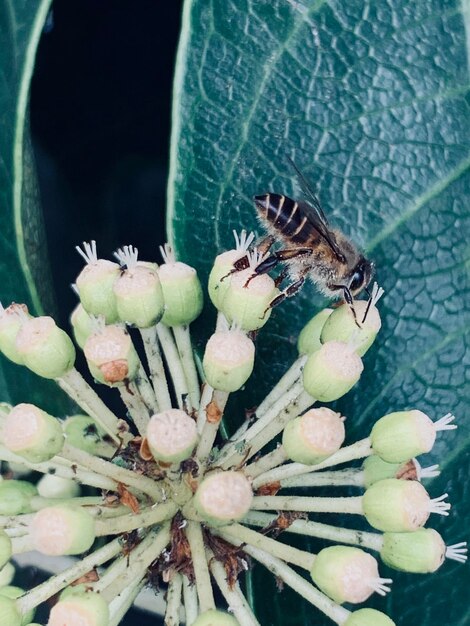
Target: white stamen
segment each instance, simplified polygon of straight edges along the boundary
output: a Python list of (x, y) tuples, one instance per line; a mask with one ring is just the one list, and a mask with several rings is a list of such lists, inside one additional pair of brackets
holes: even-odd
[(439, 465), (438, 464), (423, 468), (418, 461), (414, 458), (414, 462), (417, 473), (417, 477), (420, 482), (424, 478), (432, 478), (436, 477), (440, 475)]
[(450, 424), (456, 418), (452, 413), (448, 413), (434, 423), (434, 425), (436, 432), (440, 431), (449, 430), (453, 430), (457, 428), (457, 424)]
[(448, 545), (446, 549), (445, 556), (447, 559), (454, 560), (461, 563), (465, 563), (467, 560), (467, 554), (468, 550), (467, 546), (467, 542), (461, 542), (449, 546)]
[(376, 578), (368, 580), (368, 586), (381, 596), (384, 596), (392, 590), (389, 585), (393, 583), (393, 580), (388, 578)]
[(178, 528), (181, 529), (185, 528), (187, 525), (187, 520), (185, 519), (179, 524)]
[(375, 306), (379, 300), (380, 300), (384, 293), (384, 292), (383, 288), (379, 287), (378, 283), (374, 281), (373, 289), (372, 287), (371, 302), (372, 306)]
[(138, 249), (130, 245), (128, 246), (124, 246), (113, 253), (115, 257), (119, 262), (121, 266), (126, 265), (129, 269), (133, 267), (137, 264), (138, 258)]
[(253, 241), (255, 237), (254, 233), (252, 231), (247, 235), (246, 229), (241, 231), (240, 235), (233, 229), (233, 233), (235, 240), (236, 246), (236, 250), (242, 252), (247, 252), (249, 247)]
[(443, 501), (448, 497), (448, 493), (446, 493), (438, 497), (430, 500), (429, 508), (429, 512), (445, 516), (449, 515), (448, 511), (451, 509), (451, 503)]
[(77, 286), (76, 283), (72, 283), (70, 286), (71, 288), (78, 297), (79, 295), (79, 291)]
[(96, 242), (97, 241), (93, 240), (89, 243), (85, 242), (82, 243), (83, 247), (83, 250), (78, 246), (75, 247), (76, 251), (80, 254), (87, 264), (92, 264), (98, 262)]
[(173, 251), (169, 243), (165, 243), (164, 246), (159, 246), (159, 249), (162, 257), (165, 263), (175, 263), (176, 259)]
[(248, 257), (249, 265), (250, 269), (255, 270), (260, 264), (268, 255), (270, 253), (265, 253), (259, 252), (257, 248), (253, 248), (252, 252), (248, 252)]

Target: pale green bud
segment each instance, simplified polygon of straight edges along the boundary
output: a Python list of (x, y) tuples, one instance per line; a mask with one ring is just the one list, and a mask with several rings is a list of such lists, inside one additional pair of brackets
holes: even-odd
[(389, 590), (384, 584), (386, 580), (380, 578), (376, 559), (359, 548), (347, 546), (331, 546), (322, 550), (316, 555), (310, 573), (313, 581), (325, 594), (340, 604), (345, 602), (360, 603), (368, 599), (374, 591), (384, 592)]
[(94, 419), (86, 415), (74, 415), (66, 419), (63, 425), (64, 432), (68, 443), (74, 447), (95, 455), (98, 453), (102, 445), (102, 440), (106, 435), (105, 431), (98, 425)]
[(198, 317), (202, 310), (203, 306), (203, 294), (201, 285), (195, 269), (184, 263), (173, 261), (161, 265), (158, 270), (158, 273), (162, 287), (165, 306), (162, 322), (168, 326), (188, 325)]
[(29, 482), (17, 480), (5, 480), (0, 483), (0, 515), (4, 515), (9, 516), (32, 512), (31, 503), (32, 498), (37, 495), (37, 488)]
[(30, 317), (27, 306), (24, 304), (13, 303), (5, 309), (0, 305), (0, 351), (9, 359), (16, 364), (24, 365), (24, 358), (18, 351), (16, 345), (16, 338), (19, 331), (24, 322)]
[(72, 327), (75, 340), (78, 346), (83, 349), (87, 339), (96, 329), (95, 319), (86, 312), (81, 303), (79, 303), (72, 313), (70, 320)]
[[(358, 355), (362, 357), (367, 351), (373, 343), (381, 327), (381, 322), (380, 315), (377, 308), (371, 304), (368, 310), (366, 319), (362, 322), (369, 302), (362, 300), (356, 300), (353, 305), (356, 316), (355, 320), (350, 304), (344, 304), (335, 309), (326, 321), (321, 332), (321, 339), (322, 343), (333, 341), (352, 342)], [(359, 324), (359, 328), (356, 322), (356, 318)]]
[(107, 603), (99, 593), (88, 591), (69, 595), (65, 598), (60, 600), (51, 610), (49, 619), (48, 626), (80, 626), (108, 626), (109, 622), (109, 608)]
[(4, 530), (0, 529), (0, 571), (4, 566), (10, 559), (12, 555), (12, 546), (10, 537), (6, 534)]
[(41, 509), (34, 517), (30, 529), (31, 537), (35, 549), (44, 554), (56, 556), (61, 555), (74, 555), (83, 553), (91, 547), (95, 539), (95, 525), (93, 516), (82, 507), (71, 505), (57, 505)]
[(253, 495), (251, 486), (247, 477), (241, 471), (214, 471), (206, 476), (200, 484), (194, 497), (194, 505), (197, 511), (206, 522), (216, 526), (230, 523), (242, 519), (249, 510)]
[(65, 499), (74, 498), (80, 495), (80, 485), (72, 479), (66, 478), (51, 474), (46, 474), (38, 481), (37, 486), (38, 492), (41, 497), (50, 499), (57, 498)]
[(39, 463), (47, 461), (59, 453), (63, 446), (64, 438), (61, 424), (58, 420), (32, 404), (23, 403), (14, 407), (4, 421), (2, 436), (4, 445), (12, 452), (24, 458), (32, 463)]
[(115, 280), (117, 279), (121, 272), (119, 264), (103, 259), (92, 259), (83, 268), (76, 281), (76, 285), (81, 303), (86, 311), (91, 315), (98, 316), (103, 316), (107, 324), (112, 324), (118, 320), (118, 316), (116, 300), (113, 288)]
[(362, 467), (364, 478), (364, 485), (368, 487), (377, 482), (384, 479), (393, 478), (412, 480), (419, 480), (419, 474), (418, 469), (414, 460), (410, 460), (402, 463), (389, 463), (382, 460), (378, 455), (371, 455), (365, 459)]
[(0, 595), (0, 626), (22, 626), (23, 622), (21, 614), (18, 609), (15, 600), (5, 596)]
[[(9, 585), (0, 588), (0, 596), (13, 599), (14, 600), (25, 594), (25, 589), (15, 586)], [(28, 610), (28, 612), (21, 616), (21, 626), (26, 626), (34, 617), (35, 613), (35, 609)]]
[(226, 392), (232, 392), (241, 388), (249, 378), (253, 370), (255, 354), (255, 347), (252, 341), (243, 332), (236, 330), (216, 331), (207, 342), (203, 362), (203, 368), (207, 382), (215, 389)]
[(383, 561), (389, 566), (398, 570), (415, 573), (431, 573), (437, 570), (441, 566), (445, 559), (446, 551), (446, 546), (442, 538), (438, 532), (430, 528), (421, 528), (413, 532), (403, 533), (398, 533), (386, 532), (383, 536), (383, 546), (380, 551), (380, 555)]
[(169, 409), (161, 413), (152, 416), (148, 424), (146, 436), (149, 447), (155, 459), (167, 463), (178, 463), (190, 457), (198, 441), (196, 422), (183, 411), (178, 409)]
[(396, 626), (394, 622), (385, 614), (374, 609), (364, 608), (353, 612), (343, 624), (342, 626)]
[(134, 347), (130, 336), (126, 329), (120, 325), (108, 325), (88, 337), (84, 347), (84, 352), (90, 372), (97, 381), (111, 386), (114, 384), (133, 379), (137, 373), (139, 365), (139, 359)]
[(423, 453), (429, 452), (434, 444), (437, 431), (457, 428), (449, 423), (454, 419), (450, 413), (435, 423), (425, 414), (418, 410), (405, 411), (390, 413), (377, 421), (372, 429), (370, 437), (373, 451), (384, 460), (391, 463), (404, 461)]
[(308, 355), (316, 351), (321, 347), (322, 343), (320, 338), (323, 327), (326, 321), (332, 313), (334, 309), (326, 308), (319, 312), (304, 326), (299, 335), (297, 344), (297, 348), (300, 355), (304, 354)]
[[(9, 585), (13, 580), (15, 576), (15, 569), (12, 562), (7, 562), (0, 570), (0, 588), (4, 586)], [(0, 623), (1, 625), (1, 620)]]
[(363, 510), (368, 522), (377, 529), (386, 532), (410, 532), (424, 525), (431, 512), (448, 515), (449, 504), (442, 501), (444, 496), (431, 500), (427, 492), (418, 481), (407, 481), (396, 479), (385, 479), (375, 483), (367, 489), (363, 497)]
[(282, 442), (287, 456), (293, 461), (306, 464), (313, 464), (317, 463), (338, 451), (344, 441), (345, 435), (344, 423), (341, 415), (325, 407), (311, 409), (288, 423), (284, 429)]
[(208, 283), (208, 290), (209, 296), (213, 304), (218, 310), (221, 309), (225, 294), (230, 285), (233, 267), (234, 263), (246, 255), (245, 251), (233, 249), (219, 254), (215, 259), (214, 264), (210, 273)]
[(119, 275), (114, 284), (114, 290), (119, 318), (123, 322), (141, 328), (147, 328), (155, 325), (162, 317), (164, 310), (164, 301), (162, 288), (158, 273), (156, 268), (138, 263), (124, 271)]
[(250, 268), (232, 275), (222, 303), (221, 310), (230, 323), (234, 322), (240, 326), (242, 330), (249, 331), (257, 330), (264, 326), (268, 320), (272, 311), (270, 304), (280, 293), (271, 277), (266, 274), (261, 274), (251, 278), (254, 270)]
[(72, 340), (64, 331), (57, 327), (53, 319), (47, 316), (43, 316), (26, 320), (17, 333), (16, 348), (23, 359), (25, 365), (39, 376), (50, 379), (60, 378), (74, 366), (75, 358), (75, 350)]
[(339, 341), (331, 341), (326, 343), (318, 350), (310, 355), (303, 370), (303, 382), (305, 390), (315, 399), (324, 402), (330, 402), (343, 396), (357, 383), (363, 370), (363, 365), (361, 359), (350, 345)]
[(231, 615), (222, 611), (214, 609), (210, 609), (200, 614), (194, 622), (192, 622), (192, 626), (239, 626), (239, 622)]

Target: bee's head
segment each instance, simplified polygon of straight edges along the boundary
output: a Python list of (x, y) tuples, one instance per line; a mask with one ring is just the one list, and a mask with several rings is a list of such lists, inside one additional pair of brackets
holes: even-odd
[(361, 256), (350, 277), (349, 288), (350, 291), (353, 296), (359, 293), (368, 286), (372, 277), (374, 270), (374, 264)]

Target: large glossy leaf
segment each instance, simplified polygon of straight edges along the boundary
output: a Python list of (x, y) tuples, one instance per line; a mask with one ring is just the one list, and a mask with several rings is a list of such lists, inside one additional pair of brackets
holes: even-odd
[[(53, 308), (52, 288), (49, 277), (44, 235), (35, 174), (34, 159), (30, 141), (28, 118), (29, 91), (37, 47), (51, 0), (0, 0), (0, 260), (0, 299), (5, 306), (12, 301), (27, 303), (33, 313), (51, 312)], [(9, 363), (1, 356), (0, 361), (0, 400), (11, 402), (28, 401), (37, 403), (52, 411), (63, 408), (62, 394), (56, 390), (52, 383), (40, 379), (25, 369)]]
[[(186, 0), (176, 75), (168, 224), (169, 234), (181, 259), (194, 263), (205, 280), (215, 253), (232, 246), (232, 228), (258, 228), (251, 196), (269, 190), (298, 196), (300, 191), (285, 158), (291, 155), (317, 189), (332, 221), (366, 250), (377, 266), (377, 279), (387, 292), (382, 304), (383, 330), (365, 359), (365, 372), (358, 386), (338, 405), (348, 417), (349, 439), (366, 434), (374, 420), (389, 410), (417, 406), (435, 418), (452, 409), (459, 418), (460, 429), (442, 436), (426, 463), (440, 462), (444, 473), (428, 486), (433, 496), (447, 490), (454, 505), (452, 517), (437, 523), (450, 544), (468, 537), (469, 493), (465, 476), (469, 466), (470, 429), (464, 411), (464, 397), (468, 396), (469, 322), (468, 239), (470, 232), (470, 213), (465, 198), (470, 186), (470, 137), (468, 119), (469, 76), (466, 43), (467, 14), (455, 0), (422, 0), (410, 3), (403, 0), (263, 1)], [(461, 626), (468, 623), (468, 568), (447, 563), (435, 576), (394, 575), (396, 587), (387, 601), (378, 602), (400, 626), (449, 624)], [(323, 301), (310, 286), (276, 311), (260, 336), (256, 375), (242, 398), (246, 406), (254, 405), (294, 357), (296, 333)], [(257, 576), (261, 591), (255, 603), (263, 624), (324, 624), (329, 623), (286, 591), (278, 595)], [(200, 346), (211, 331), (214, 316), (208, 309), (197, 329)]]

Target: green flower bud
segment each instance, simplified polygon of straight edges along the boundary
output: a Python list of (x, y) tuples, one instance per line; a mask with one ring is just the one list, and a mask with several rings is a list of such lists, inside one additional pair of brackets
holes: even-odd
[(15, 600), (8, 597), (0, 595), (0, 626), (22, 626), (22, 622), (23, 623), (21, 614), (18, 609)]
[[(9, 585), (0, 588), (0, 596), (2, 596), (14, 600), (26, 593), (24, 589), (16, 586)], [(21, 626), (26, 626), (34, 617), (35, 613), (35, 609), (31, 609), (31, 610), (21, 616)]]
[[(11, 562), (7, 562), (0, 570), (0, 588), (8, 585), (13, 581), (15, 574), (15, 568)], [(0, 624), (1, 626), (1, 619)], [(1, 610), (0, 613), (1, 615)]]
[(74, 447), (94, 455), (98, 454), (101, 448), (103, 439), (106, 435), (105, 431), (98, 425), (94, 419), (86, 415), (74, 415), (66, 419), (63, 425), (64, 432), (68, 443)]
[(442, 500), (448, 495), (431, 500), (427, 492), (418, 481), (405, 481), (397, 479), (385, 479), (375, 483), (367, 489), (363, 497), (363, 510), (367, 520), (374, 528), (387, 532), (410, 532), (424, 525), (432, 512), (447, 515), (450, 505)]
[(50, 499), (51, 498), (56, 498), (65, 499), (74, 498), (80, 495), (80, 485), (72, 479), (62, 477), (51, 474), (46, 474), (38, 481), (37, 486), (38, 492), (41, 497)]
[(109, 611), (108, 604), (100, 594), (91, 591), (68, 595), (65, 599), (61, 600), (51, 609), (48, 626), (75, 626), (108, 626), (109, 622)]
[(121, 325), (109, 325), (90, 335), (84, 346), (84, 352), (90, 372), (97, 381), (111, 386), (114, 384), (133, 379), (138, 371), (139, 359), (129, 334)]
[(197, 511), (206, 522), (216, 526), (227, 524), (242, 519), (249, 510), (253, 495), (251, 486), (247, 477), (241, 471), (214, 471), (206, 476), (200, 484), (194, 497), (194, 505)]
[(344, 422), (339, 414), (325, 407), (321, 407), (310, 410), (288, 423), (284, 429), (282, 442), (287, 456), (293, 461), (306, 464), (313, 464), (317, 463), (338, 451), (344, 441), (345, 435)]
[(239, 626), (239, 622), (231, 615), (227, 613), (214, 609), (210, 609), (200, 614), (194, 622), (192, 622), (192, 626)]
[(24, 358), (18, 351), (16, 345), (16, 338), (19, 331), (24, 322), (30, 317), (27, 306), (24, 304), (13, 303), (5, 309), (0, 305), (0, 351), (9, 359), (16, 364), (24, 365)]
[(162, 317), (164, 310), (164, 301), (162, 288), (157, 270), (137, 263), (121, 273), (114, 283), (114, 290), (119, 318), (123, 322), (141, 328), (147, 328), (155, 325)]
[(431, 573), (437, 570), (441, 566), (445, 559), (446, 551), (446, 546), (442, 538), (438, 532), (430, 528), (420, 528), (414, 532), (402, 533), (385, 532), (383, 536), (383, 546), (380, 551), (380, 555), (383, 561), (389, 566), (397, 570), (415, 573)]
[(118, 320), (116, 300), (113, 288), (115, 280), (119, 276), (121, 271), (119, 265), (111, 261), (97, 258), (96, 244), (93, 240), (90, 245), (84, 242), (84, 252), (77, 246), (77, 250), (87, 263), (82, 270), (76, 280), (76, 285), (80, 300), (84, 308), (90, 315), (99, 316), (103, 316), (107, 324), (112, 324)]
[(396, 626), (394, 622), (389, 617), (383, 613), (374, 609), (364, 608), (353, 612), (343, 624), (343, 626)]
[(326, 321), (334, 310), (330, 308), (325, 308), (319, 312), (304, 326), (299, 335), (297, 344), (297, 348), (300, 355), (304, 354), (308, 355), (316, 351), (321, 347), (322, 343), (320, 339), (323, 327)]
[(0, 568), (1, 570), (4, 566), (10, 559), (12, 555), (12, 546), (10, 537), (6, 534), (4, 530), (0, 529)]
[(38, 375), (45, 378), (52, 379), (61, 377), (73, 367), (75, 360), (75, 349), (72, 341), (64, 331), (57, 327), (53, 319), (47, 316), (43, 316), (26, 320), (18, 331), (16, 342), (16, 347), (26, 366)]
[(243, 332), (236, 330), (215, 332), (207, 342), (203, 362), (203, 367), (207, 382), (215, 389), (226, 392), (232, 392), (241, 388), (248, 379), (254, 368), (255, 347), (252, 341)]
[(9, 516), (32, 512), (31, 503), (32, 498), (37, 495), (37, 488), (29, 482), (17, 480), (5, 480), (0, 483), (0, 515), (4, 515)]
[(347, 546), (331, 546), (320, 551), (315, 558), (310, 572), (313, 582), (328, 596), (340, 604), (345, 602), (360, 603), (366, 601), (375, 590), (383, 595), (390, 590), (386, 585), (391, 579), (380, 579), (376, 559), (359, 548)]
[(453, 429), (457, 427), (449, 423), (455, 418), (449, 413), (435, 424), (429, 417), (419, 410), (411, 410), (388, 414), (377, 421), (372, 429), (370, 437), (373, 451), (384, 460), (391, 463), (404, 461), (431, 450), (434, 444), (437, 431)]
[(55, 418), (31, 404), (22, 403), (14, 407), (4, 421), (2, 437), (4, 445), (12, 452), (33, 463), (40, 463), (49, 460), (61, 451), (64, 439), (61, 423)]
[(271, 314), (270, 304), (280, 293), (271, 277), (265, 273), (253, 277), (253, 267), (233, 274), (230, 280), (230, 284), (224, 295), (221, 310), (230, 323), (234, 322), (240, 326), (242, 330), (249, 331), (258, 330), (266, 324)]
[(171, 248), (167, 244), (164, 249), (160, 248), (165, 261), (158, 269), (158, 273), (161, 284), (165, 306), (162, 322), (168, 326), (188, 325), (198, 317), (202, 310), (203, 304), (203, 295), (201, 285), (195, 269), (184, 263), (175, 261)]
[(155, 459), (167, 463), (178, 463), (190, 457), (198, 441), (196, 422), (183, 411), (178, 409), (169, 409), (161, 413), (152, 416), (148, 424), (146, 436), (149, 447)]
[(326, 343), (318, 350), (309, 356), (303, 371), (303, 382), (305, 390), (313, 397), (319, 401), (328, 402), (338, 399), (344, 395), (357, 383), (363, 370), (363, 365), (361, 359), (349, 344), (336, 341), (331, 341)]
[(72, 327), (75, 340), (78, 346), (83, 350), (85, 343), (88, 338), (96, 329), (96, 324), (95, 319), (86, 312), (81, 303), (79, 303), (72, 313), (70, 320)]
[(365, 459), (362, 467), (364, 478), (364, 485), (368, 487), (377, 482), (384, 479), (391, 478), (414, 480), (418, 480), (418, 474), (414, 459), (403, 463), (389, 463), (382, 460), (378, 455), (371, 455)]
[(321, 332), (321, 340), (323, 344), (329, 341), (342, 341), (346, 343), (353, 342), (354, 348), (358, 355), (362, 357), (367, 351), (373, 343), (381, 327), (381, 321), (379, 311), (374, 305), (370, 305), (367, 314), (366, 319), (363, 321), (368, 305), (368, 301), (360, 300), (355, 300), (353, 306), (360, 328), (356, 323), (353, 312), (349, 304), (344, 304), (335, 309), (326, 321)]
[(51, 555), (74, 555), (83, 553), (91, 547), (95, 539), (95, 525), (93, 516), (82, 507), (71, 505), (56, 505), (42, 509), (35, 515), (31, 525), (31, 537), (35, 549), (44, 554)]

